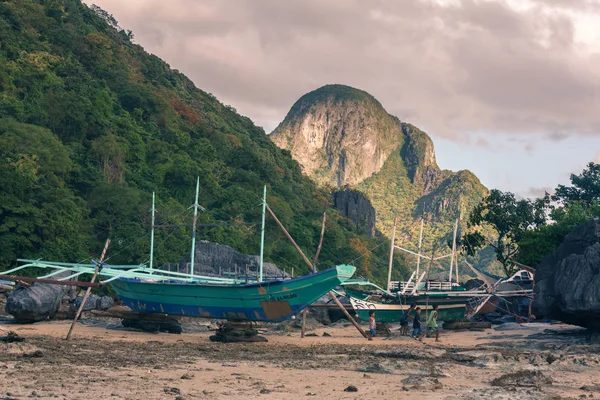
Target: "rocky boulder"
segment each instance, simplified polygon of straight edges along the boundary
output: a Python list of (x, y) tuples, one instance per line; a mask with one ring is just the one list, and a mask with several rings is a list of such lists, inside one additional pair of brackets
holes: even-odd
[[(208, 275), (221, 275), (226, 274), (230, 276), (237, 276), (241, 278), (245, 276), (247, 269), (250, 276), (256, 276), (259, 266), (259, 257), (254, 255), (249, 255), (241, 253), (229, 246), (203, 240), (196, 243), (195, 263), (194, 273)], [(289, 277), (289, 274), (281, 270), (274, 263), (264, 263), (263, 268), (263, 275), (267, 278), (278, 278)], [(189, 254), (179, 265), (179, 270), (183, 272), (188, 272), (190, 260)]]
[(68, 286), (57, 285), (35, 282), (31, 286), (17, 285), (7, 299), (6, 308), (6, 312), (12, 315), (18, 323), (32, 323), (52, 318), (58, 310), (62, 299), (68, 292)]
[(600, 219), (594, 218), (579, 226), (566, 236), (562, 244), (551, 254), (542, 260), (536, 271), (534, 292), (533, 311), (537, 318), (553, 318), (567, 323), (585, 327), (596, 334), (600, 331)]
[(356, 226), (358, 232), (373, 237), (375, 236), (375, 229), (376, 213), (370, 201), (361, 192), (354, 190), (342, 190), (334, 193), (334, 207), (339, 210), (341, 214), (352, 221)]
[[(112, 297), (108, 296), (98, 296), (94, 294), (90, 294), (88, 297), (82, 310), (84, 311), (97, 310), (108, 310), (114, 305), (114, 301)], [(75, 303), (77, 309), (80, 307), (83, 300), (83, 296), (78, 296)]]

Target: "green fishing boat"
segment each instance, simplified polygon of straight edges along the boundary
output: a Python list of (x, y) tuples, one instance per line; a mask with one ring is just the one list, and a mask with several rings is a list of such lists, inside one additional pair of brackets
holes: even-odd
[[(471, 291), (466, 291), (460, 284), (451, 282), (454, 271), (458, 281), (458, 268), (453, 270), (454, 262), (456, 255), (456, 238), (458, 226), (458, 218), (454, 227), (454, 235), (452, 253), (434, 258), (423, 256), (421, 250), (423, 235), (423, 219), (421, 223), (421, 227), (417, 253), (395, 245), (396, 219), (394, 223), (390, 249), (387, 290), (380, 287), (368, 281), (360, 280), (346, 281), (343, 285), (347, 296), (356, 314), (363, 320), (368, 320), (370, 311), (375, 311), (377, 321), (384, 322), (399, 322), (405, 310), (409, 308), (411, 304), (415, 304), (427, 313), (432, 310), (434, 305), (439, 305), (438, 321), (444, 321), (459, 320), (464, 319), (467, 305), (476, 293)], [(394, 248), (413, 254), (417, 257), (416, 269), (407, 282), (391, 282)], [(449, 282), (431, 281), (425, 278), (428, 272), (420, 270), (420, 262), (422, 257), (433, 262), (450, 256)]]
[(160, 313), (210, 318), (258, 321), (279, 321), (287, 319), (298, 313), (329, 291), (350, 278), (355, 273), (355, 267), (348, 265), (340, 265), (317, 273), (292, 279), (267, 281), (248, 284), (188, 283), (175, 281), (155, 283), (138, 279), (121, 279), (114, 281), (111, 285), (124, 303), (133, 310), (140, 312)]
[[(436, 303), (439, 307), (438, 320), (445, 321), (460, 320), (464, 318), (468, 301), (472, 298), (473, 293), (461, 291), (465, 293), (465, 296), (458, 293), (440, 292), (431, 292), (424, 294), (404, 296), (396, 294), (391, 294), (372, 284), (371, 285), (380, 290), (374, 291), (351, 290), (348, 286), (354, 284), (354, 282), (346, 282), (348, 285), (343, 287), (353, 308), (358, 316), (363, 320), (368, 320), (370, 311), (375, 311), (377, 321), (384, 322), (399, 322), (405, 310), (409, 308), (411, 304), (415, 304), (425, 312), (431, 311)], [(370, 284), (368, 281), (361, 284)]]
[[(356, 267), (349, 265), (341, 265), (318, 272), (291, 279), (263, 280), (263, 259), (266, 195), (266, 186), (264, 190), (259, 274), (256, 278), (236, 279), (196, 275), (194, 273), (195, 240), (197, 211), (202, 208), (198, 205), (198, 192), (199, 188), (197, 183), (193, 227), (191, 261), (191, 270), (189, 274), (153, 268), (154, 209), (154, 195), (153, 193), (151, 247), (149, 265), (110, 265), (93, 261), (89, 264), (69, 263), (35, 260), (18, 260), (22, 265), (1, 275), (1, 279), (32, 281), (79, 286), (97, 287), (109, 284), (128, 307), (135, 311), (143, 313), (155, 313), (221, 319), (276, 322), (290, 318), (336, 287), (352, 277)], [(49, 274), (36, 278), (23, 277), (14, 275), (17, 271), (33, 267), (53, 270)], [(104, 279), (94, 283), (72, 281), (83, 274), (96, 274)]]

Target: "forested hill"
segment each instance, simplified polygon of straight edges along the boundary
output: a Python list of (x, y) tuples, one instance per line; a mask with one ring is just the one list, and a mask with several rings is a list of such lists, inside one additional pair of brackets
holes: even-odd
[(334, 84), (321, 87), (300, 97), (291, 108), (284, 120), (271, 134), (271, 138), (279, 147), (290, 150), (305, 172), (318, 183), (338, 188), (347, 187), (359, 190), (369, 198), (377, 213), (377, 229), (391, 236), (395, 217), (398, 222), (397, 236), (402, 243), (416, 244), (419, 239), (419, 222), (422, 218), (426, 222), (424, 238), (425, 248), (429, 248), (452, 231), (456, 218), (462, 216), (463, 221), (461, 225), (465, 228), (467, 216), (486, 194), (487, 190), (473, 173), (467, 170), (455, 172), (440, 169), (437, 163), (433, 142), (428, 134), (411, 124), (402, 121), (387, 112), (379, 101), (367, 92), (346, 85)]
[[(151, 192), (157, 191), (158, 225), (166, 225), (157, 230), (156, 262), (178, 262), (189, 250), (190, 212), (196, 177), (200, 176), (200, 202), (208, 211), (200, 215), (201, 224), (232, 223), (236, 226), (203, 226), (198, 237), (228, 244), (245, 253), (258, 254), (258, 228), (250, 224), (260, 220), (260, 196), (264, 183), (269, 187), (268, 202), (310, 257), (316, 249), (323, 201), (329, 195), (301, 176), (300, 168), (287, 151), (278, 149), (261, 129), (213, 96), (196, 88), (190, 80), (133, 42), (133, 33), (121, 29), (110, 14), (95, 7), (91, 9), (77, 0), (0, 1), (0, 270), (15, 262), (17, 257), (41, 257), (75, 262), (99, 251), (106, 238), (111, 237), (112, 262), (142, 262), (148, 253)], [(354, 235), (351, 223), (329, 209), (327, 231), (320, 263), (322, 267), (355, 260), (363, 275), (383, 276), (387, 245), (368, 250), (383, 241)], [(307, 269), (271, 221), (267, 229), (266, 257), (283, 268)]]

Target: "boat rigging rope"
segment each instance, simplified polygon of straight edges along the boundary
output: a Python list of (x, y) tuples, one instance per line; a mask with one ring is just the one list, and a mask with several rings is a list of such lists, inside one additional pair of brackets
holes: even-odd
[[(384, 239), (377, 245), (369, 249), (367, 249), (370, 254), (373, 250), (374, 250), (380, 247), (384, 244), (387, 243), (387, 239)], [(366, 254), (364, 254), (352, 260), (350, 264), (353, 265), (354, 265), (355, 262), (362, 258), (366, 256)]]

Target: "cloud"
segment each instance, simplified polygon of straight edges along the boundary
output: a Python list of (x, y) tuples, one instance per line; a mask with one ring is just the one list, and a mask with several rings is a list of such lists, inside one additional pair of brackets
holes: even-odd
[(526, 199), (527, 198), (540, 198), (544, 196), (547, 193), (551, 195), (554, 193), (554, 189), (549, 187), (530, 187), (525, 194)]
[(599, 164), (600, 164), (600, 151), (598, 151), (595, 156), (593, 160), (594, 163)]
[(438, 136), (455, 137), (471, 132), (489, 132), (501, 134), (549, 134), (553, 139), (568, 135), (589, 135), (600, 131), (600, 54), (596, 27), (600, 24), (600, 8), (595, 1), (549, 0), (466, 0), (460, 1), (408, 0), (392, 2), (385, 0), (362, 1), (358, 0), (243, 0), (216, 2), (204, 0), (93, 0), (100, 6), (113, 14), (123, 27), (133, 30), (137, 42), (187, 75), (202, 89), (212, 93), (270, 131), (280, 122), (298, 97), (324, 84), (342, 83), (368, 91), (381, 101), (389, 112)]

